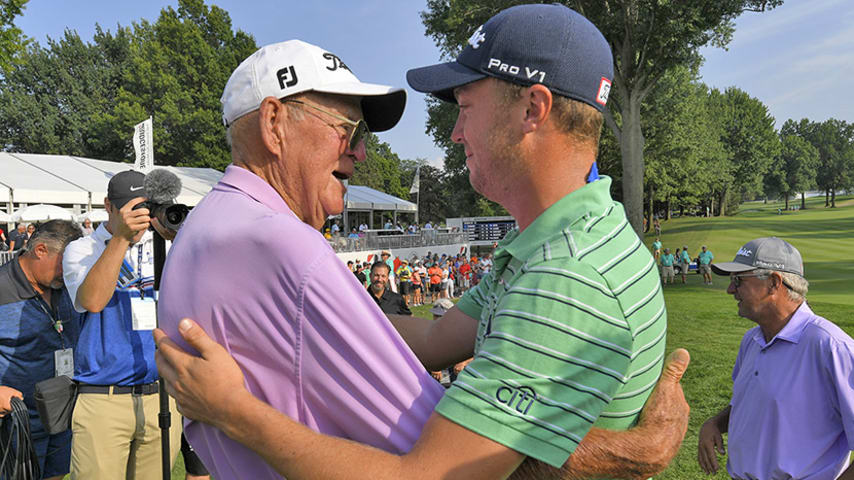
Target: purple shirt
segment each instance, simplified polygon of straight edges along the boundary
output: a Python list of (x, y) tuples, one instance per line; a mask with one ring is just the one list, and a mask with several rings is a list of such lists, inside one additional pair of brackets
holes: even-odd
[[(248, 390), (278, 410), (314, 430), (372, 445), (393, 453), (405, 453), (412, 447), (444, 389), (430, 376), (346, 265), (339, 260), (321, 234), (295, 216), (273, 187), (249, 171), (232, 165), (211, 192), (195, 207), (178, 234), (166, 261), (158, 313), (162, 328), (181, 345), (176, 323), (187, 315), (195, 320), (238, 361), (244, 373)], [(264, 479), (281, 477), (258, 456), (211, 426), (186, 420), (185, 435), (216, 479)]]
[(847, 462), (850, 450), (854, 450), (854, 340), (834, 324), (814, 314), (804, 301), (786, 326), (767, 344), (759, 326), (749, 330), (743, 338), (733, 372), (733, 392), (728, 430), (728, 456), (727, 469), (732, 478), (765, 480), (776, 479), (828, 480), (836, 478)]

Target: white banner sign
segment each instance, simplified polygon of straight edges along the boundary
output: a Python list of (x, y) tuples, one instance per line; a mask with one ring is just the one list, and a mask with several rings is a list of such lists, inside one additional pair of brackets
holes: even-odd
[(150, 116), (148, 119), (136, 125), (134, 130), (133, 141), (136, 157), (134, 166), (134, 170), (138, 171), (144, 174), (148, 174), (154, 165), (153, 134), (152, 118)]
[(414, 193), (419, 193), (420, 185), (420, 164), (416, 169), (414, 180), (409, 193), (411, 194)]

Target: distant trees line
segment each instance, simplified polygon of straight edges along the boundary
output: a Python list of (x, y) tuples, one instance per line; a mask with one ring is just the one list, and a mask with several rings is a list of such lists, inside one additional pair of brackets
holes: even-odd
[[(606, 11), (600, 1), (566, 1), (595, 21), (615, 50), (617, 74), (599, 154), (600, 171), (615, 178), (614, 196), (624, 202), (634, 225), (643, 213), (650, 216), (656, 211), (697, 210), (717, 215), (734, 213), (742, 199), (787, 198), (814, 188), (825, 191), (828, 205), (834, 206), (836, 193), (854, 184), (854, 126), (840, 120), (788, 120), (777, 133), (766, 105), (737, 88), (711, 89), (698, 81), (699, 45), (726, 45), (732, 33), (732, 19), (743, 11), (759, 11), (779, 5), (782, 1), (732, 0), (717, 2), (717, 10), (700, 0), (671, 3), (638, 2), (635, 10)], [(223, 169), (231, 161), (221, 120), (220, 94), (227, 78), (240, 61), (258, 48), (253, 36), (233, 28), (227, 11), (199, 0), (179, 0), (177, 10), (166, 6), (155, 23), (144, 20), (108, 32), (97, 26), (92, 42), (83, 42), (74, 30), (42, 46), (26, 38), (12, 23), (26, 3), (16, 0), (0, 4), (0, 138), (3, 150), (76, 155), (113, 160), (132, 159), (132, 127), (150, 115), (154, 116), (155, 156), (157, 164)], [(408, 193), (417, 166), (421, 164), (420, 219), (436, 221), (451, 216), (495, 215), (507, 212), (473, 192), (468, 182), (464, 151), (449, 139), (457, 113), (454, 105), (430, 101), (427, 131), (446, 153), (444, 170), (429, 166), (424, 159), (401, 159), (388, 144), (371, 135), (367, 144), (369, 161), (359, 164), (351, 183), (368, 186), (415, 201)], [(519, 1), (429, 0), (422, 16), (427, 30), (447, 56), (454, 57), (475, 27), (500, 9)], [(659, 57), (647, 56), (645, 65), (627, 66), (631, 50), (650, 43), (636, 43), (639, 38), (654, 41)], [(632, 37), (619, 37), (630, 30)]]

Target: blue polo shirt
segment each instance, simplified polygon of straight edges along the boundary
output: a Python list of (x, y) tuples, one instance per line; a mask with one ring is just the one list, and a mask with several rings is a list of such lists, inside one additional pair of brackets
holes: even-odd
[(706, 265), (710, 264), (714, 257), (712, 253), (713, 252), (706, 250), (708, 251), (701, 251), (698, 256), (699, 257), (699, 261), (701, 265)]
[[(102, 224), (90, 235), (71, 242), (66, 248), (63, 260), (63, 269), (66, 286), (78, 312), (85, 312), (75, 357), (75, 381), (96, 385), (116, 385), (127, 386), (151, 383), (158, 379), (154, 357), (155, 347), (151, 330), (133, 330), (133, 315), (131, 307), (131, 298), (139, 295), (141, 290), (147, 296), (153, 295), (151, 278), (140, 274), (139, 280), (128, 286), (122, 287), (117, 284), (114, 294), (104, 309), (98, 313), (86, 312), (76, 300), (77, 291), (93, 266), (105, 249), (112, 236)], [(137, 255), (138, 246), (132, 246), (125, 256), (122, 273), (137, 272), (144, 255)]]
[[(0, 384), (17, 389), (24, 395), (24, 400), (29, 410), (31, 433), (34, 439), (46, 436), (36, 408), (33, 396), (35, 384), (55, 376), (54, 352), (67, 348), (74, 348), (78, 338), (82, 315), (75, 311), (66, 289), (52, 290), (51, 299), (52, 305), (48, 305), (30, 284), (20, 266), (18, 256), (0, 268)], [(56, 328), (56, 321), (61, 322), (62, 328)]]

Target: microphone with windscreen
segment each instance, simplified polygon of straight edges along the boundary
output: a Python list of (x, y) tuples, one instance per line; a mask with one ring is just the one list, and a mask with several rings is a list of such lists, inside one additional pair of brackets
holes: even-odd
[(164, 169), (152, 169), (145, 177), (143, 184), (147, 200), (135, 208), (143, 206), (149, 209), (151, 217), (157, 218), (161, 224), (168, 229), (177, 231), (189, 213), (189, 208), (183, 204), (175, 203), (175, 199), (180, 195), (182, 187), (180, 179), (173, 173)]

